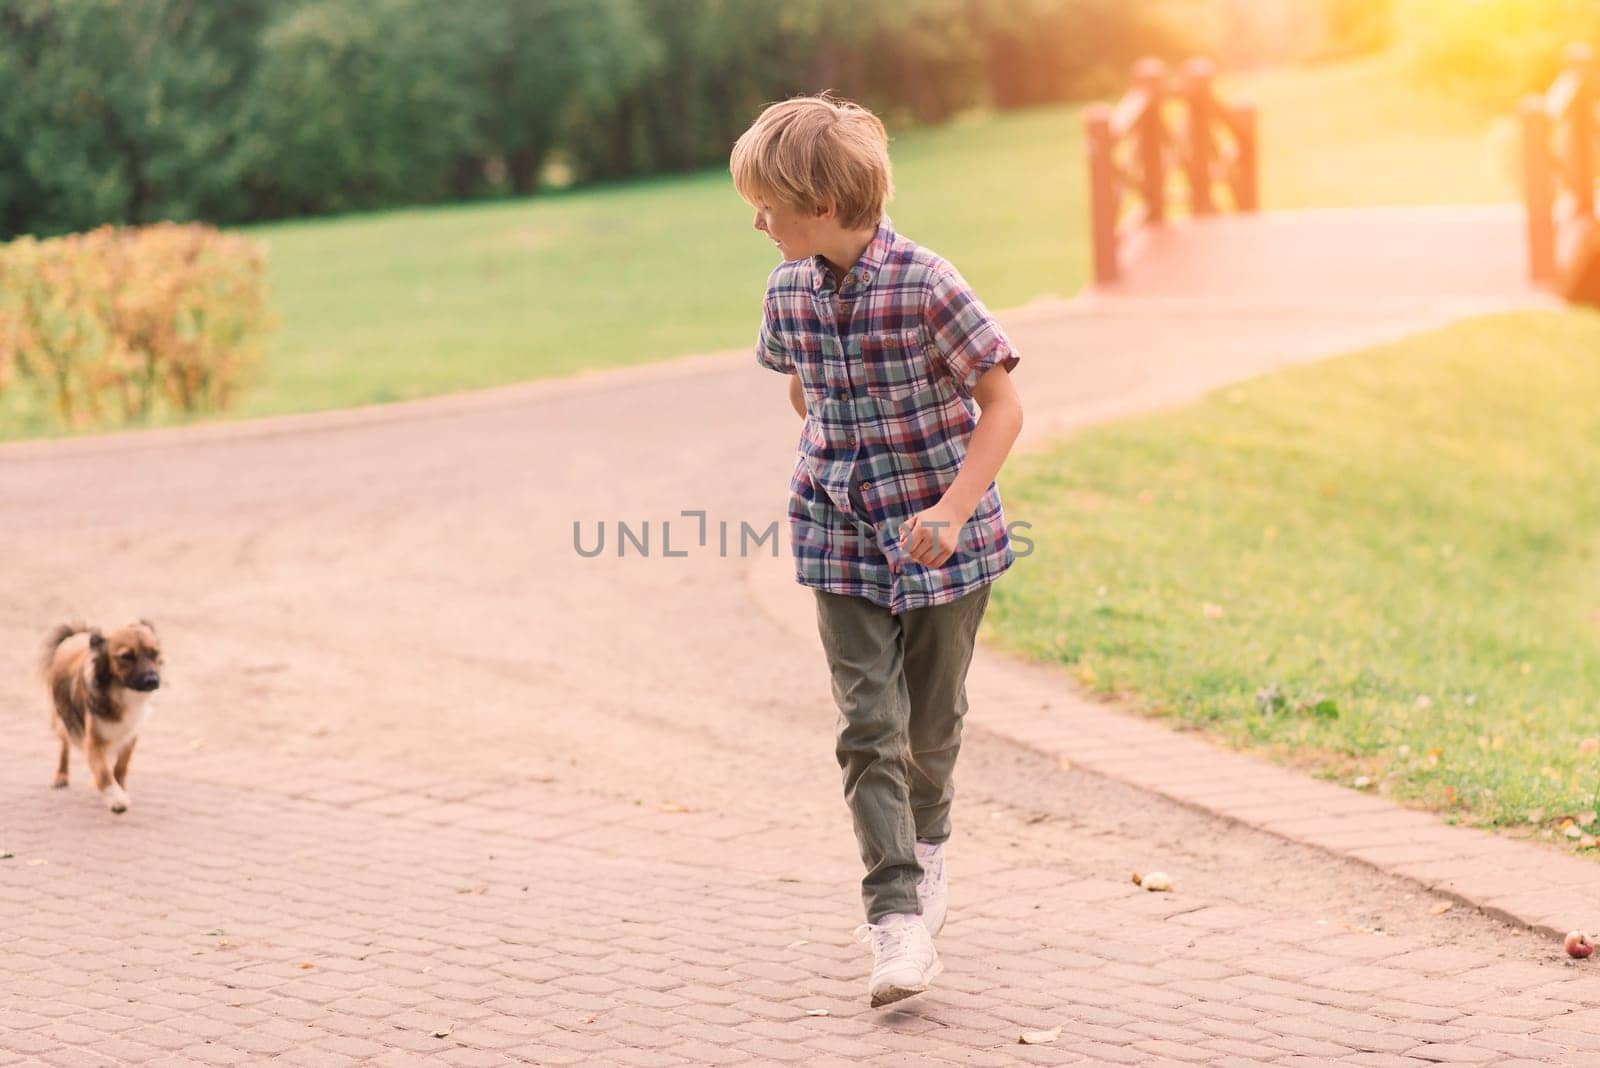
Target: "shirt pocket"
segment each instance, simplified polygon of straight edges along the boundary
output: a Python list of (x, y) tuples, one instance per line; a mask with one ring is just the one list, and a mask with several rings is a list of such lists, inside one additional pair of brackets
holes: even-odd
[(929, 386), (924, 347), (920, 329), (868, 332), (861, 339), (861, 360), (864, 389), (873, 397), (891, 399), (903, 398)]

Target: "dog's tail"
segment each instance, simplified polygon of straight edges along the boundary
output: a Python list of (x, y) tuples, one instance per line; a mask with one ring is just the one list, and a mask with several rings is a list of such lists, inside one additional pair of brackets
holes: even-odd
[(41, 650), (38, 667), (41, 677), (48, 681), (54, 657), (61, 643), (78, 633), (88, 632), (91, 628), (86, 624), (78, 622), (59, 625), (51, 630)]
[(53, 679), (51, 670), (55, 655), (62, 642), (79, 633), (89, 632), (91, 628), (85, 623), (76, 622), (68, 624), (62, 624), (52, 629), (43, 646), (38, 665), (41, 678), (51, 689), (58, 716), (74, 740), (82, 739), (84, 727), (82, 712), (70, 696), (70, 679)]

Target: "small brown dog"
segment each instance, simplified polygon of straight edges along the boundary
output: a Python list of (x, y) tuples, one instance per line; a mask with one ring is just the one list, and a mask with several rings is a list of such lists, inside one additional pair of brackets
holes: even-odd
[(117, 629), (108, 636), (82, 623), (58, 626), (46, 642), (39, 667), (52, 701), (51, 726), (61, 742), (54, 787), (67, 787), (70, 746), (81, 745), (94, 783), (113, 813), (123, 813), (130, 803), (125, 785), (129, 761), (141, 726), (150, 714), (153, 694), (160, 684), (161, 651), (154, 627), (144, 619)]

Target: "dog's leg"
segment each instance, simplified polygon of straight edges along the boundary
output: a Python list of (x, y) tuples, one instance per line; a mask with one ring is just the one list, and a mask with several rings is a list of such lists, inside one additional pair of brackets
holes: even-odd
[(126, 810), (128, 801), (125, 791), (115, 780), (107, 765), (105, 748), (92, 730), (86, 733), (84, 749), (87, 763), (94, 783), (112, 812), (121, 813)]
[(70, 744), (65, 736), (59, 736), (60, 750), (57, 769), (53, 784), (54, 788), (63, 788), (69, 785), (69, 764)]
[(135, 737), (129, 739), (117, 758), (114, 768), (114, 777), (117, 784), (126, 790), (126, 781), (128, 765), (137, 739)]

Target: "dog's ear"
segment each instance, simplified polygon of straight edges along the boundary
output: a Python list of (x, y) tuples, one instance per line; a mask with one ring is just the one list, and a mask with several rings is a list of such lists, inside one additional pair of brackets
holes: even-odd
[(137, 622), (148, 629), (159, 637), (158, 633), (152, 622), (144, 618), (140, 618)]
[(98, 656), (104, 652), (106, 642), (104, 637), (100, 630), (96, 628), (89, 632), (89, 649)]

